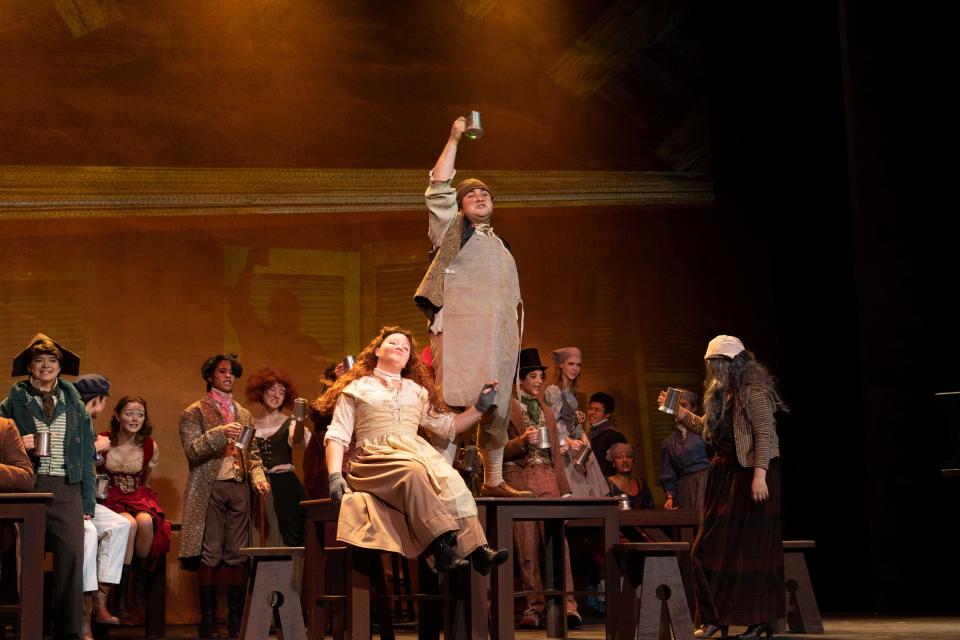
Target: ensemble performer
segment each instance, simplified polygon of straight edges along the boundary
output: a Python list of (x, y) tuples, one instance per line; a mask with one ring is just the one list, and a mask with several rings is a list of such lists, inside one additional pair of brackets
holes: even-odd
[[(773, 376), (735, 336), (720, 335), (709, 342), (705, 356), (704, 417), (698, 416), (680, 406), (675, 417), (683, 426), (702, 436), (716, 450), (708, 471), (701, 525), (691, 552), (695, 592), (699, 618), (704, 625), (694, 633), (698, 637), (726, 636), (728, 625), (748, 625), (747, 631), (738, 637), (771, 637), (775, 621), (785, 616), (784, 571), (781, 524), (779, 449), (774, 416), (777, 410), (788, 410), (780, 396)], [(661, 405), (666, 401), (666, 393), (662, 391), (658, 399)]]
[[(135, 608), (144, 606), (146, 586), (160, 559), (170, 548), (172, 525), (167, 521), (156, 491), (148, 485), (150, 474), (159, 462), (159, 448), (152, 436), (152, 426), (149, 419), (146, 400), (138, 396), (123, 396), (115, 405), (109, 431), (100, 435), (109, 437), (110, 447), (103, 451), (102, 471), (109, 477), (109, 491), (103, 502), (104, 506), (121, 515), (131, 526), (123, 564), (125, 573), (131, 574), (133, 581), (133, 601)], [(120, 585), (120, 599), (126, 601), (126, 575)]]
[[(660, 482), (666, 496), (664, 509), (695, 509), (702, 513), (708, 469), (710, 465), (710, 454), (701, 436), (688, 430), (684, 425), (677, 421), (677, 428), (662, 442)], [(691, 391), (679, 388), (680, 394), (678, 404), (688, 412), (696, 413), (700, 397)]]
[[(61, 374), (76, 376), (79, 372), (79, 357), (45, 335), (39, 333), (13, 361), (12, 376), (28, 378), (14, 384), (0, 406), (0, 417), (11, 418), (16, 424), (26, 451), (34, 459), (36, 478), (35, 491), (53, 493), (52, 501), (46, 505), (46, 546), (55, 556), (51, 608), (55, 638), (76, 638), (81, 630), (83, 602), (82, 564), (83, 560), (84, 520), (92, 519), (95, 513), (94, 438), (90, 417), (78, 392), (71, 383), (60, 378)], [(48, 455), (37, 456), (37, 433), (48, 433), (49, 442)]]
[(572, 346), (558, 349), (551, 352), (551, 358), (556, 368), (556, 378), (554, 384), (547, 386), (544, 392), (544, 399), (556, 417), (557, 427), (562, 444), (563, 469), (570, 487), (571, 494), (575, 497), (605, 497), (610, 493), (607, 481), (599, 464), (593, 453), (589, 454), (582, 465), (574, 464), (583, 447), (590, 447), (589, 439), (583, 428), (585, 416), (579, 409), (579, 403), (576, 394), (577, 385), (582, 369), (582, 354), (578, 347)]
[[(304, 546), (306, 515), (299, 503), (307, 498), (303, 484), (296, 474), (293, 460), (294, 448), (303, 447), (310, 441), (311, 435), (305, 428), (304, 421), (296, 421), (281, 410), (291, 408), (297, 393), (296, 387), (286, 370), (262, 367), (248, 379), (245, 391), (248, 401), (261, 404), (262, 412), (255, 419), (256, 430), (255, 435), (256, 442), (271, 490), (260, 504), (264, 509), (264, 537), (266, 546)], [(253, 525), (255, 535), (261, 534), (259, 521), (254, 520)]]
[(180, 419), (180, 436), (190, 469), (184, 494), (183, 524), (179, 557), (184, 568), (198, 570), (198, 587), (200, 607), (199, 637), (204, 638), (220, 638), (217, 622), (217, 596), (218, 574), (221, 570), (226, 574), (228, 614), (228, 631), (232, 637), (239, 637), (246, 587), (246, 557), (238, 551), (249, 544), (250, 491), (248, 481), (261, 496), (269, 492), (270, 486), (265, 476), (256, 443), (252, 438), (244, 449), (234, 446), (245, 427), (255, 428), (251, 413), (235, 402), (232, 393), (237, 378), (242, 375), (243, 367), (233, 353), (210, 356), (200, 369), (207, 386), (207, 395), (184, 410)]
[[(536, 348), (527, 348), (520, 351), (518, 373), (520, 399), (512, 398), (508, 433), (510, 438), (505, 448), (504, 474), (514, 487), (533, 491), (536, 498), (559, 498), (570, 493), (560, 451), (557, 423), (552, 411), (540, 398), (546, 367), (541, 364), (539, 353)], [(526, 608), (519, 622), (520, 628), (536, 628), (540, 626), (545, 606), (540, 569), (540, 545), (545, 542), (543, 522), (518, 521), (513, 524), (522, 591), (532, 592), (526, 598)], [(582, 621), (573, 594), (564, 598), (568, 628), (579, 628)], [(572, 590), (573, 586), (568, 545), (564, 539), (564, 577), (566, 590)], [(545, 429), (549, 436), (548, 442), (541, 446), (541, 429)]]
[[(425, 194), (429, 217), (429, 235), (433, 245), (432, 261), (415, 294), (415, 302), (428, 317), (434, 370), (444, 401), (451, 407), (470, 406), (477, 391), (488, 379), (505, 381), (514, 379), (519, 348), (518, 306), (522, 303), (516, 264), (507, 244), (495, 234), (491, 225), (494, 199), (489, 187), (478, 179), (469, 178), (452, 187), (458, 145), (466, 127), (466, 118), (460, 117), (453, 124), (447, 142), (430, 174), (430, 182)], [(479, 491), (481, 495), (499, 497), (531, 497), (531, 492), (517, 490), (504, 483), (502, 476), (503, 450), (507, 440), (507, 426), (512, 388), (508, 383), (499, 386), (493, 409), (480, 420), (478, 444), (484, 465), (484, 482)]]
[[(324, 438), (331, 499), (342, 502), (336, 539), (358, 547), (396, 552), (411, 559), (429, 551), (435, 571), (442, 572), (471, 565), (485, 575), (493, 565), (505, 562), (509, 551), (489, 548), (477, 517), (476, 503), (458, 472), (417, 433), (419, 426), (452, 440), (458, 433), (470, 427), (493, 402), (499, 384), (495, 380), (484, 384), (475, 403), (460, 414), (447, 412), (437, 390), (418, 357), (411, 333), (398, 327), (385, 327), (359, 355), (355, 364), (317, 401), (320, 412), (333, 411), (333, 418)], [(346, 478), (341, 471), (344, 451), (353, 440), (357, 449)]]

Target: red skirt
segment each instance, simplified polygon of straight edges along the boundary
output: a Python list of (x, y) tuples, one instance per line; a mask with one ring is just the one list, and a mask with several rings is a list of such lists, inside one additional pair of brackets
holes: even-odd
[(707, 476), (702, 525), (691, 551), (694, 584), (700, 622), (705, 624), (728, 625), (748, 625), (770, 623), (785, 616), (784, 567), (782, 544), (779, 460), (771, 460), (766, 478), (770, 498), (762, 503), (753, 502), (751, 488), (754, 470), (741, 466), (734, 455), (726, 456), (719, 454), (714, 456)]
[(127, 513), (133, 515), (142, 512), (148, 513), (153, 517), (154, 533), (149, 557), (151, 570), (155, 568), (156, 561), (169, 550), (171, 539), (171, 524), (165, 519), (165, 514), (159, 504), (157, 494), (152, 488), (142, 485), (133, 492), (128, 494), (122, 492), (119, 487), (112, 485), (104, 502), (104, 506), (118, 513)]

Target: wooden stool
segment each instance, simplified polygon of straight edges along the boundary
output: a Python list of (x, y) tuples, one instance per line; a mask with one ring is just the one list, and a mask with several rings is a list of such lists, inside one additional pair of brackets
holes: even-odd
[(279, 638), (302, 639), (306, 634), (300, 600), (300, 572), (296, 570), (296, 564), (302, 565), (305, 547), (262, 547), (258, 548), (244, 548), (239, 551), (252, 557), (251, 578), (248, 583), (240, 637), (256, 640), (269, 638), (275, 610), (279, 611), (280, 626), (277, 630)]
[(787, 609), (786, 627), (792, 632), (810, 634), (824, 634), (824, 628), (813, 590), (803, 551), (807, 549), (815, 548), (815, 541), (811, 540), (783, 540), (786, 599)]
[[(613, 545), (620, 566), (622, 583), (617, 596), (619, 605), (614, 608), (608, 603), (608, 616), (617, 615), (617, 640), (653, 640), (673, 638), (692, 638), (693, 628), (676, 554), (689, 551), (689, 544), (685, 542), (643, 542)], [(636, 612), (636, 602), (639, 601), (639, 621)]]

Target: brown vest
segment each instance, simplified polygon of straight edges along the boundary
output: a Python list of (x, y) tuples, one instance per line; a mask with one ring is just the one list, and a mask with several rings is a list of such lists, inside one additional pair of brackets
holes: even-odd
[(463, 214), (458, 212), (434, 254), (432, 261), (415, 294), (414, 301), (431, 322), (436, 314), (443, 305), (443, 295), (444, 277), (446, 269), (459, 252), (461, 247), (463, 224)]

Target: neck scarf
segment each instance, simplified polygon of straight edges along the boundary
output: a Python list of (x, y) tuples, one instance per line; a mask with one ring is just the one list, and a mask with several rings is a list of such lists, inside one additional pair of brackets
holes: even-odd
[(233, 399), (232, 394), (227, 394), (212, 387), (208, 392), (208, 396), (212, 399), (219, 408), (222, 415), (227, 423), (232, 422), (235, 416), (234, 414)]
[(488, 223), (479, 223), (474, 225), (475, 231), (476, 233), (490, 237), (495, 237), (492, 225)]
[(520, 400), (525, 407), (532, 424), (537, 425), (540, 421), (541, 409), (540, 404), (537, 398), (522, 391), (520, 393)]
[(37, 388), (30, 382), (26, 387), (29, 394), (39, 399), (46, 421), (49, 423), (53, 421), (56, 402), (55, 402), (57, 387), (57, 382), (50, 391), (44, 391)]

